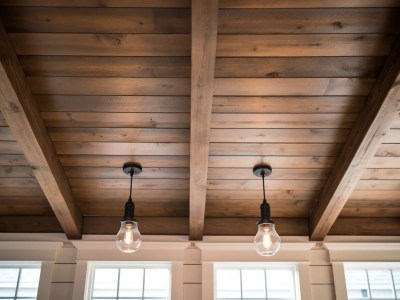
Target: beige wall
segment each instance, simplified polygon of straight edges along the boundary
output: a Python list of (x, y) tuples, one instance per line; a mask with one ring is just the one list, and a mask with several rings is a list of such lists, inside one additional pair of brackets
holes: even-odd
[(95, 261), (111, 261), (172, 262), (172, 300), (212, 300), (214, 287), (213, 271), (215, 262), (260, 262), (264, 263), (293, 262), (297, 263), (301, 290), (301, 296), (303, 300), (332, 299), (347, 300), (342, 263), (349, 262), (375, 261), (400, 262), (400, 243), (342, 243), (332, 242), (321, 244), (306, 242), (283, 242), (281, 251), (275, 257), (262, 257), (256, 254), (250, 242), (223, 242), (210, 239), (209, 241), (192, 243), (180, 238), (175, 241), (145, 241), (142, 248), (134, 254), (124, 254), (117, 251), (111, 240), (95, 241), (91, 240), (81, 241), (5, 241), (4, 236), (0, 244), (0, 261), (42, 261), (42, 270), (38, 299), (43, 300), (55, 299), (60, 300), (82, 300), (84, 295), (88, 262)]

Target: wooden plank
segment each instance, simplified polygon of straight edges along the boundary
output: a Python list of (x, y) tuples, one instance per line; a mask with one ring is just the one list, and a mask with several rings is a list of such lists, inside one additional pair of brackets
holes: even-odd
[(279, 129), (290, 128), (296, 129), (303, 128), (324, 128), (328, 129), (337, 128), (351, 128), (357, 118), (357, 114), (291, 114), (231, 114), (213, 113), (211, 127), (214, 128), (250, 128), (254, 129), (259, 128), (281, 128)]
[(25, 233), (59, 233), (63, 232), (63, 228), (60, 225), (57, 218), (54, 216), (31, 216), (2, 216), (0, 219), (0, 232)]
[(6, 167), (4, 166), (0, 166), (0, 177), (15, 178), (27, 178), (34, 177), (33, 170), (29, 167), (22, 167), (16, 166), (12, 167), (10, 166)]
[[(190, 9), (154, 8), (79, 8), (72, 7), (68, 8), (40, 7), (6, 7), (1, 10), (1, 16), (8, 32), (33, 32), (56, 33), (146, 33), (168, 33), (172, 34), (181, 33), (190, 33)], [(379, 19), (380, 15), (378, 11), (375, 18)]]
[[(147, 217), (151, 217), (155, 218), (160, 217), (187, 217), (189, 213), (189, 205), (188, 201), (183, 202), (171, 201), (167, 203), (156, 202), (152, 201), (151, 203), (147, 202), (139, 202), (135, 200), (135, 218)], [(106, 203), (94, 201), (81, 201), (79, 202), (82, 212), (86, 216), (117, 216), (121, 217), (123, 214), (123, 209), (126, 199), (119, 202), (111, 201)]]
[(367, 202), (363, 200), (359, 201), (349, 200), (346, 205), (341, 212), (339, 217), (361, 217), (366, 218), (379, 216), (390, 217), (400, 217), (400, 201), (395, 202), (390, 200), (390, 201), (385, 200), (371, 201)]
[[(262, 191), (244, 190), (238, 190), (233, 193), (225, 190), (207, 190), (207, 201), (217, 201), (240, 200), (254, 200), (261, 201), (262, 197)], [(314, 199), (317, 194), (317, 191), (307, 190), (288, 190), (290, 189), (282, 190), (273, 190), (269, 189), (267, 195), (269, 201), (278, 203), (282, 201), (288, 200), (295, 201), (301, 201), (310, 200)], [(257, 207), (259, 208), (259, 204)]]
[(305, 0), (301, 1), (295, 0), (283, 0), (278, 2), (271, 0), (221, 0), (220, 8), (333, 8), (337, 7), (341, 8), (362, 7), (399, 7), (400, 5), (397, 0), (354, 0), (350, 1), (346, 0), (328, 0), (324, 1), (312, 0)]
[[(101, 7), (105, 8), (110, 7), (160, 7), (173, 8), (177, 7), (190, 8), (190, 0), (148, 0), (144, 2), (140, 0), (103, 0), (100, 2), (96, 0), (38, 0), (34, 2), (27, 0), (0, 0), (0, 6), (38, 6), (61, 7)], [(384, 0), (386, 2), (389, 0)]]
[(383, 139), (382, 143), (386, 143), (391, 144), (389, 143), (396, 144), (400, 144), (400, 129), (396, 129), (392, 128), (393, 129), (390, 129)]
[(191, 55), (192, 59), (191, 86), (191, 109), (190, 164), (190, 191), (189, 238), (192, 240), (201, 240), (203, 236), (206, 198), (206, 189), (210, 134), (214, 79), (218, 17), (218, 0), (192, 0), (192, 51)]
[(186, 78), (105, 78), (83, 77), (29, 77), (28, 81), (31, 87), (33, 94), (74, 95), (164, 95), (171, 96), (173, 95), (182, 96), (190, 94), (190, 80)]
[(400, 42), (397, 43), (369, 97), (367, 102), (347, 140), (340, 154), (329, 178), (319, 196), (310, 218), (311, 226), (310, 236), (312, 240), (321, 240), (326, 236), (335, 222), (337, 217), (349, 198), (364, 170), (368, 165), (369, 161), (375, 154), (383, 138), (389, 130), (391, 125), (391, 121), (397, 113), (398, 105), (398, 100), (400, 96), (400, 87), (397, 83), (400, 79)]
[(50, 128), (49, 133), (52, 140), (58, 142), (80, 141), (81, 142), (118, 142), (141, 143), (149, 143), (153, 142), (162, 143), (189, 143), (189, 129), (166, 129), (144, 128)]
[[(20, 60), (24, 70), (28, 76), (58, 76), (113, 77), (145, 77), (156, 78), (169, 77), (182, 78), (190, 77), (190, 57), (101, 57), (79, 56), (19, 56)], [(365, 66), (366, 72), (373, 72), (374, 68), (379, 67), (379, 59), (370, 59), (372, 62)], [(348, 62), (347, 66), (359, 71), (360, 66), (354, 65)]]
[[(127, 179), (126, 174), (122, 172), (121, 168), (109, 168), (94, 167), (90, 168), (86, 167), (66, 167), (64, 168), (66, 175), (70, 178), (91, 178), (114, 179)], [(173, 168), (162, 167), (158, 168), (144, 168), (140, 174), (140, 179), (158, 179), (162, 178), (175, 179), (189, 179), (189, 168)], [(17, 170), (14, 171), (15, 167), (13, 168), (0, 168), (0, 177), (2, 173), (8, 174), (7, 171), (3, 172), (3, 169), (11, 169), (11, 175), (19, 171)]]
[(371, 169), (366, 169), (363, 173), (361, 177), (361, 179), (368, 180), (400, 180), (400, 169), (375, 169), (369, 168)]
[(400, 191), (381, 191), (373, 190), (367, 191), (359, 190), (355, 189), (351, 195), (349, 199), (349, 201), (359, 200), (363, 201), (374, 200), (372, 201), (377, 201), (381, 199), (385, 200), (396, 201), (400, 201)]
[[(188, 221), (188, 217), (160, 217), (156, 218), (148, 217), (142, 217), (138, 220), (139, 226), (139, 230), (142, 235), (188, 235), (189, 231)], [(83, 230), (83, 234), (115, 234), (118, 232), (120, 225), (120, 217), (106, 217), (102, 216), (100, 217), (84, 217)], [(164, 225), (168, 223), (168, 227)]]
[[(148, 190), (159, 189), (166, 190), (171, 189), (175, 190), (180, 189), (189, 189), (189, 181), (186, 179), (140, 179), (142, 178), (133, 180), (132, 188), (135, 190)], [(115, 179), (97, 179), (75, 178), (70, 178), (69, 181), (73, 189), (96, 189), (100, 188), (105, 189), (124, 188), (129, 189), (129, 176), (127, 180)], [(1, 185), (1, 181), (5, 179), (0, 179), (0, 187)]]
[[(206, 218), (205, 223), (204, 231), (204, 235), (212, 235), (235, 236), (237, 235), (242, 236), (254, 236), (257, 231), (257, 226), (256, 224), (259, 220), (259, 218)], [(307, 235), (308, 231), (308, 224), (306, 218), (274, 218), (275, 223), (277, 231), (280, 236), (284, 236)]]
[(190, 34), (75, 34), (67, 33), (63, 34), (49, 33), (9, 33), (10, 37), (16, 52), (19, 55), (40, 55), (105, 56), (190, 56)]
[[(144, 168), (151, 167), (189, 167), (189, 156), (180, 155), (170, 156), (167, 155), (163, 156), (159, 155), (155, 156), (147, 155), (122, 155), (118, 156), (104, 155), (59, 155), (60, 160), (63, 166), (102, 167), (120, 167), (128, 161), (133, 161), (140, 162)], [(1, 160), (2, 156), (0, 156), (0, 164)]]
[[(219, 35), (217, 46), (217, 57), (252, 57), (275, 56), (280, 57), (309, 56), (384, 56), (388, 55), (390, 51), (390, 47), (395, 38), (380, 34), (311, 34), (299, 35), (290, 34), (286, 35)], [(15, 42), (19, 42), (18, 49), (26, 45), (20, 41)], [(26, 54), (24, 49), (19, 50), (24, 52), (18, 54)], [(36, 50), (33, 54), (38, 54)]]
[[(283, 78), (300, 78), (337, 77), (350, 78), (352, 77), (365, 78), (377, 77), (380, 69), (383, 65), (384, 61), (384, 57), (244, 57), (218, 57), (216, 61), (215, 77), (236, 77), (240, 78), (245, 77), (255, 78), (260, 77)], [(328, 67), (320, 67), (322, 66), (330, 66)], [(27, 73), (25, 65), (24, 68)]]
[(37, 95), (35, 98), (38, 104), (40, 111), (57, 111), (80, 112), (128, 113), (135, 112), (139, 113), (143, 112), (152, 113), (190, 113), (190, 98), (182, 96), (82, 96), (46, 95)]
[(384, 236), (400, 236), (400, 218), (389, 218), (371, 217), (369, 218), (338, 218), (329, 233), (329, 235), (361, 235)]
[(21, 149), (18, 144), (14, 141), (0, 141), (0, 154), (23, 154), (22, 150)]
[(317, 128), (313, 129), (211, 129), (210, 141), (214, 143), (222, 142), (223, 143), (343, 143), (346, 139), (349, 133), (349, 129), (322, 129)]
[[(242, 217), (246, 218), (251, 217), (257, 218), (260, 214), (260, 199), (254, 200), (213, 200), (207, 199), (206, 210), (206, 217), (219, 217), (228, 218), (230, 217), (235, 218)], [(271, 205), (271, 210), (274, 218), (279, 218), (283, 217), (288, 218), (307, 218), (312, 205), (313, 201), (281, 201), (273, 202), (269, 201)]]
[(370, 8), (322, 9), (318, 10), (314, 9), (225, 9), (219, 10), (219, 17), (218, 30), (219, 34), (290, 34), (325, 33), (329, 34), (336, 33), (377, 33), (398, 32), (400, 27), (399, 19), (395, 17), (400, 13), (399, 9), (377, 8)]
[(20, 216), (18, 215), (27, 216), (54, 216), (54, 213), (47, 200), (45, 197), (41, 198), (31, 198), (33, 197), (26, 198), (10, 197), (8, 198), (1, 199), (0, 204), (0, 214), (1, 218), (4, 216)]
[(337, 156), (342, 148), (342, 144), (278, 144), (256, 143), (210, 143), (210, 155), (215, 156), (234, 156), (238, 155), (249, 156), (266, 156), (270, 155), (289, 156)]
[[(102, 113), (80, 112), (42, 112), (41, 115), (47, 127), (92, 127), (121, 128), (125, 127), (154, 128), (190, 128), (190, 117), (189, 113)], [(347, 121), (343, 121), (343, 123), (348, 123)]]
[(13, 136), (11, 131), (9, 127), (0, 127), (0, 140), (3, 141), (15, 141), (15, 138)]
[(305, 97), (301, 96), (287, 97), (239, 97), (214, 97), (213, 102), (213, 113), (286, 113), (284, 114), (293, 113), (358, 113), (363, 107), (365, 98), (356, 96), (337, 96), (315, 97)]
[[(74, 194), (80, 203), (89, 202), (110, 203), (110, 201), (115, 204), (115, 201), (120, 201), (123, 205), (126, 201), (129, 195), (129, 189), (124, 188), (122, 189), (105, 189), (101, 188), (97, 189), (82, 189), (78, 188), (73, 190)], [(142, 203), (152, 203), (152, 201), (159, 201), (165, 203), (176, 201), (189, 203), (189, 191), (181, 189), (179, 190), (175, 190), (169, 189), (165, 190), (157, 189), (153, 189), (149, 190), (135, 190), (133, 194), (136, 203)], [(121, 209), (122, 205), (118, 208)]]
[[(274, 168), (272, 173), (268, 179), (275, 180), (305, 180), (326, 179), (330, 173), (330, 169), (280, 169)], [(252, 169), (238, 168), (231, 167), (229, 168), (208, 168), (208, 180), (216, 180), (220, 179), (229, 180), (254, 180), (258, 178), (253, 175)]]
[[(387, 159), (393, 158), (393, 162), (395, 162), (395, 158), (400, 157), (400, 145), (398, 144), (381, 144), (376, 153), (375, 152), (375, 157), (372, 162), (373, 164), (375, 160), (376, 161), (382, 161), (383, 163), (384, 157), (387, 157)], [(390, 166), (386, 168), (395, 168), (395, 166), (390, 167)]]
[(368, 167), (373, 168), (400, 168), (400, 157), (376, 157), (372, 158), (370, 163), (368, 166)]
[(320, 157), (316, 156), (312, 157), (294, 156), (209, 156), (209, 168), (228, 168), (234, 166), (238, 168), (245, 168), (252, 169), (256, 164), (266, 163), (273, 166), (276, 168), (320, 168), (324, 169), (333, 167), (336, 159), (335, 157)]
[[(189, 155), (189, 143), (135, 143), (103, 142), (55, 142), (54, 144), (57, 154), (91, 155), (102, 155), (106, 156), (117, 155), (125, 155), (130, 157), (135, 156), (143, 156), (147, 155), (154, 156), (180, 156)], [(127, 162), (132, 159), (127, 158)]]
[(400, 181), (398, 180), (361, 180), (356, 184), (355, 188), (359, 190), (399, 190), (400, 188)]
[(4, 187), (0, 189), (0, 196), (1, 200), (13, 197), (18, 198), (30, 198), (35, 199), (39, 198), (41, 199), (45, 199), (45, 196), (41, 188), (36, 187), (32, 188), (33, 187), (20, 188), (8, 187)]
[[(348, 95), (359, 96), (364, 96), (368, 95), (374, 83), (374, 79), (339, 78), (215, 78), (214, 93), (217, 96), (304, 96), (344, 96)], [(123, 89), (125, 84), (121, 83)]]
[[(324, 184), (325, 180), (321, 180), (316, 179), (310, 180), (277, 180), (267, 180), (265, 183), (266, 189), (281, 190), (291, 189), (296, 190), (320, 190)], [(258, 190), (263, 184), (258, 180), (207, 180), (207, 189), (234, 190), (235, 192), (238, 190)]]
[(3, 154), (1, 155), (0, 156), (0, 165), (3, 166), (30, 166), (30, 164), (26, 159), (24, 155), (20, 154)]
[(7, 122), (11, 127), (13, 135), (18, 142), (27, 159), (33, 168), (36, 178), (43, 190), (59, 221), (61, 226), (66, 234), (70, 238), (81, 238), (82, 217), (79, 208), (75, 202), (67, 180), (45, 127), (33, 100), (22, 69), (4, 28), (0, 23), (0, 39), (2, 42), (0, 48), (1, 56), (0, 79), (0, 109)]

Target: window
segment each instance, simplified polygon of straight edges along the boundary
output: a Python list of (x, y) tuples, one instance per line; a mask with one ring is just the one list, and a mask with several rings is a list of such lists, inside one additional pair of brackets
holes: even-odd
[(125, 299), (129, 300), (138, 299), (142, 300), (149, 299), (170, 300), (171, 288), (171, 269), (169, 264), (152, 264), (112, 263), (92, 263), (89, 268), (89, 278), (86, 295), (85, 299), (92, 300), (120, 300)]
[(216, 300), (235, 299), (258, 299), (295, 300), (300, 299), (298, 285), (298, 277), (295, 265), (276, 265), (272, 264), (264, 265), (257, 264), (257, 265), (248, 264), (244, 265), (220, 264), (215, 264), (215, 290), (214, 294)]
[(380, 299), (384, 300), (389, 299), (400, 299), (400, 266), (392, 265), (392, 267), (377, 264), (372, 266), (349, 265), (345, 266), (345, 277), (347, 289), (348, 299)]
[(38, 288), (41, 268), (39, 263), (24, 263), (20, 264), (18, 263), (0, 262), (0, 299), (13, 300), (18, 300), (23, 299), (27, 300), (36, 299), (37, 295)]

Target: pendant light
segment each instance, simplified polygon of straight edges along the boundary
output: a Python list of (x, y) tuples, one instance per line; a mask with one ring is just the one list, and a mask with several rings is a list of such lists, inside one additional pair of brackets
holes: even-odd
[(266, 199), (265, 194), (265, 185), (264, 180), (265, 176), (269, 176), (272, 172), (272, 168), (268, 165), (258, 165), (253, 168), (254, 175), (258, 177), (262, 177), (263, 185), (263, 201), (260, 207), (261, 213), (261, 218), (258, 223), (258, 231), (254, 239), (254, 243), (257, 251), (260, 255), (265, 256), (273, 256), (278, 252), (280, 248), (281, 242), (280, 238), (275, 229), (275, 224), (271, 219), (270, 206)]
[(135, 205), (131, 198), (132, 192), (132, 182), (134, 174), (141, 174), (142, 168), (139, 164), (131, 163), (127, 163), (123, 165), (123, 170), (125, 174), (130, 175), (131, 179), (130, 184), (130, 192), (128, 201), (125, 203), (125, 207), (124, 216), (121, 220), (121, 226), (119, 231), (116, 236), (116, 246), (121, 252), (128, 253), (132, 253), (136, 251), (140, 248), (141, 244), (141, 237), (140, 233), (138, 229), (138, 222), (134, 217), (134, 213)]

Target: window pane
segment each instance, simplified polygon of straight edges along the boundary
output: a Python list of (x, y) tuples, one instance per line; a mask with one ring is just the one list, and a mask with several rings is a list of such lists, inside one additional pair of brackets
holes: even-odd
[(294, 285), (293, 270), (282, 270), (272, 269), (266, 271), (267, 275), (267, 280), (268, 298), (275, 299), (294, 299)]
[(242, 270), (242, 288), (243, 298), (258, 298), (265, 299), (266, 295), (265, 286), (265, 271), (263, 270), (244, 270), (246, 269)]
[(372, 299), (395, 299), (395, 295), (394, 295), (392, 279), (390, 270), (368, 270), (368, 276), (370, 284), (371, 296)]
[(216, 274), (217, 290), (217, 298), (240, 299), (241, 297), (241, 293), (240, 288), (241, 284), (240, 275), (240, 269), (232, 269), (226, 270), (220, 269), (222, 270), (217, 270)]
[(19, 286), (17, 294), (18, 297), (31, 297), (35, 298), (37, 296), (37, 292), (39, 283), (40, 275), (40, 269), (34, 268), (25, 268), (21, 270), (21, 272)]
[(119, 296), (122, 297), (142, 297), (143, 283), (143, 276), (144, 270), (142, 269), (121, 269), (120, 271), (120, 275)]
[(395, 287), (396, 291), (397, 298), (400, 299), (400, 270), (392, 270), (392, 271), (394, 282)]
[(15, 295), (15, 290), (17, 285), (19, 270), (18, 268), (0, 268), (0, 297), (14, 297)]
[(162, 298), (168, 299), (169, 295), (170, 279), (170, 273), (168, 269), (146, 269), (145, 278), (145, 297), (149, 297)]
[(345, 270), (345, 275), (347, 288), (348, 298), (350, 299), (369, 298), (368, 279), (366, 270)]
[(118, 269), (109, 269), (111, 268), (103, 269), (99, 268), (95, 270), (94, 279), (93, 293), (93, 297), (117, 297), (118, 275)]

